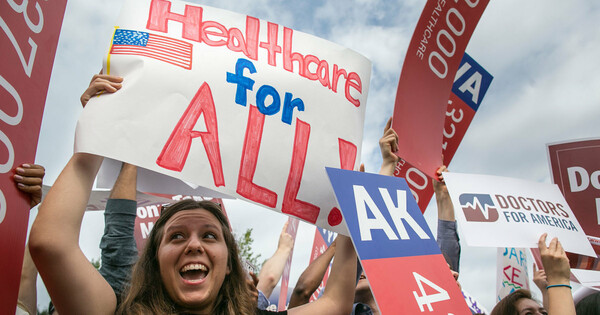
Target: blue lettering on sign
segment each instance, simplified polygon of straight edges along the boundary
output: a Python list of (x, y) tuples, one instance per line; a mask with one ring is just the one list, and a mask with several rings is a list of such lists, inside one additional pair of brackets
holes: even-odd
[(362, 259), (372, 259), (430, 255), (440, 254), (439, 248), (424, 218), (415, 201), (405, 180), (401, 178), (336, 169), (326, 168), (338, 202), (353, 241)]
[[(243, 58), (239, 58), (236, 63), (235, 69), (235, 73), (227, 72), (226, 81), (237, 85), (235, 99), (236, 103), (243, 106), (247, 106), (247, 90), (253, 91), (255, 81), (249, 78), (244, 76), (244, 69), (248, 69), (251, 75), (257, 72), (255, 67), (251, 61)], [(279, 93), (273, 86), (267, 85), (263, 85), (257, 90), (256, 99), (257, 107), (262, 114), (270, 116), (278, 113), (281, 108), (281, 98)], [(299, 98), (293, 98), (292, 93), (286, 92), (284, 98), (283, 108), (281, 121), (291, 126), (293, 115), (294, 107), (299, 111), (304, 111), (304, 102)]]
[(472, 58), (466, 53), (465, 53), (461, 62), (453, 83), (452, 92), (455, 94), (476, 112), (493, 79), (493, 76), (482, 67)]

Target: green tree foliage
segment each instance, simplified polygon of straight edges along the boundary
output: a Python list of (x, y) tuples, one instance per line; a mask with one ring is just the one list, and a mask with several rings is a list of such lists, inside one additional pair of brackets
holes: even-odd
[(241, 258), (247, 261), (258, 268), (257, 273), (260, 269), (261, 265), (258, 260), (261, 256), (260, 254), (256, 255), (253, 253), (252, 246), (254, 240), (252, 237), (252, 228), (248, 228), (242, 236), (236, 237), (236, 239), (240, 252)]
[(95, 259), (93, 259), (90, 261), (93, 266), (98, 270), (100, 268), (101, 264), (101, 259), (99, 258)]

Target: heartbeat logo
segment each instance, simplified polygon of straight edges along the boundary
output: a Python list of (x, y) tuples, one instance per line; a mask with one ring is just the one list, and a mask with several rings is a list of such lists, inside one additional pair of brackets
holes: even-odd
[(490, 195), (488, 194), (471, 194), (468, 193), (459, 195), (459, 200), (467, 221), (482, 222), (494, 222), (498, 220), (499, 216), (497, 209), (494, 204)]

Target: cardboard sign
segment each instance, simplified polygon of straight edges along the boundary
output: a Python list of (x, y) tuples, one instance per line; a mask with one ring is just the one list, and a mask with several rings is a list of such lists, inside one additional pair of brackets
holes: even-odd
[[(442, 148), (443, 160), (443, 165), (449, 165), (468, 129), (493, 79), (492, 75), (490, 74), (465, 52), (455, 77), (446, 112), (444, 127), (442, 134), (443, 138)], [(433, 179), (426, 174), (403, 159), (399, 159), (394, 171), (394, 176), (405, 178), (418, 205), (423, 214), (434, 193), (431, 181), (438, 179)]]
[(589, 288), (593, 288), (600, 291), (600, 272), (593, 270), (576, 269), (572, 269), (572, 274), (577, 278), (579, 283), (584, 286)]
[(382, 314), (419, 314), (423, 312), (432, 312), (436, 314), (471, 314), (443, 256), (414, 199), (410, 197), (410, 191), (404, 179), (337, 169), (327, 168), (327, 172), (358, 255), (378, 306)]
[[(309, 261), (309, 265), (322, 254), (323, 254), (332, 243), (335, 239), (337, 237), (337, 233), (321, 228), (315, 228), (315, 234), (314, 238), (310, 257)], [(323, 294), (328, 278), (331, 267), (331, 261), (326, 271), (320, 284), (310, 297), (309, 302), (312, 302), (319, 298)]]
[[(190, 184), (178, 179), (140, 167), (137, 167), (137, 189), (143, 192), (155, 194), (176, 195), (199, 196), (227, 199), (232, 198), (222, 193), (196, 185)], [(105, 158), (97, 175), (96, 188), (111, 190), (121, 170), (122, 162), (107, 158)]]
[(0, 223), (0, 260), (0, 295), (2, 299), (0, 306), (0, 313), (9, 314), (15, 311), (25, 243), (30, 204), (26, 195), (18, 191), (13, 180), (14, 169), (24, 163), (34, 163), (39, 133), (48, 87), (66, 4), (66, 0), (56, 1), (0, 1), (0, 55), (2, 59), (0, 67), (0, 140), (2, 148), (0, 152)]
[[(289, 255), (284, 268), (281, 279), (279, 298), (277, 305), (278, 305), (278, 311), (282, 311), (287, 309), (289, 278), (293, 253), (293, 248)], [(287, 226), (286, 233), (290, 234), (295, 241), (296, 238), (299, 222), (298, 220), (291, 217), (289, 217)]]
[(489, 0), (473, 1), (466, 0), (448, 1), (428, 0), (416, 27), (405, 58), (397, 90), (393, 119), (393, 128), (399, 135), (414, 135), (399, 138), (397, 155), (401, 157), (431, 177), (435, 177), (435, 171), (441, 164), (441, 153), (442, 139), (439, 135), (443, 132), (446, 106), (454, 78), (470, 38)]
[[(548, 154), (553, 182), (557, 184), (575, 215), (581, 223), (583, 229), (596, 253), (600, 255), (600, 139), (590, 139), (584, 140), (552, 144), (548, 144)], [(569, 259), (573, 268), (600, 270), (600, 264), (597, 259), (569, 254)]]
[[(125, 3), (117, 22), (119, 29), (138, 33), (115, 34), (107, 55), (105, 73), (124, 76), (123, 88), (114, 94), (104, 94), (88, 103), (78, 123), (76, 150), (105, 156), (130, 163), (232, 196), (243, 199), (322, 227), (342, 232), (341, 215), (336, 208), (332, 193), (328, 188), (324, 166), (354, 169), (358, 167), (357, 155), (360, 151), (371, 64), (366, 58), (348, 49), (316, 37), (249, 16), (190, 3), (160, 0), (136, 1), (130, 0)], [(114, 45), (151, 46), (125, 55), (122, 50), (115, 54)], [(181, 55), (181, 65), (156, 52), (163, 48)], [(159, 41), (149, 34), (172, 38), (167, 47), (157, 47)], [(188, 45), (183, 43), (191, 44), (191, 68), (187, 67)]]
[(451, 172), (443, 174), (455, 209), (456, 218), (460, 223), (464, 238), (469, 246), (510, 247), (520, 247), (531, 248), (536, 247), (540, 236), (544, 233), (548, 233), (548, 240), (558, 236), (565, 250), (586, 255), (595, 256), (594, 252), (586, 238), (580, 225), (556, 185), (552, 184), (540, 183), (511, 178), (485, 175), (465, 174)]
[(505, 297), (516, 290), (523, 289), (530, 290), (529, 282), (527, 256), (526, 250), (522, 248), (503, 247), (498, 249), (497, 256), (497, 270), (496, 293), (496, 302), (498, 302)]

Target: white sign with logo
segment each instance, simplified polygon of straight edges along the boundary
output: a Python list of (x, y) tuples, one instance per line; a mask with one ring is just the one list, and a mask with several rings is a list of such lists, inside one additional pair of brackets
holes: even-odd
[(452, 173), (445, 173), (444, 176), (464, 238), (469, 246), (504, 247), (516, 247), (535, 248), (541, 234), (548, 233), (548, 242), (554, 237), (558, 237), (566, 251), (596, 257), (581, 227), (557, 186), (553, 184), (540, 183), (511, 178), (483, 175)]

